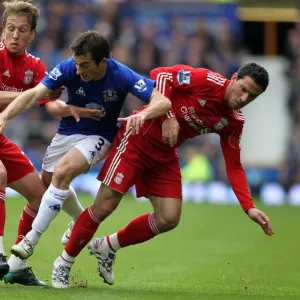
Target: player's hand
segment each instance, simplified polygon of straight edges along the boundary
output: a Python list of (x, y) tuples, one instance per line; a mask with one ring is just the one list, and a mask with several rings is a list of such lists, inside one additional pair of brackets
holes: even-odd
[(145, 117), (143, 113), (143, 111), (142, 111), (138, 113), (125, 118), (118, 118), (118, 121), (121, 122), (126, 122), (126, 131), (129, 131), (131, 128), (132, 130), (131, 135), (138, 134), (139, 132), (139, 130), (143, 125), (145, 121)]
[(172, 117), (172, 118), (167, 119), (163, 122), (162, 127), (162, 135), (164, 142), (168, 144), (172, 147), (174, 147), (177, 143), (178, 134), (180, 129), (180, 127), (178, 121), (177, 122), (176, 118)]
[(84, 118), (88, 118), (93, 119), (99, 121), (103, 116), (102, 112), (100, 110), (96, 109), (91, 109), (74, 106), (75, 105), (70, 105), (70, 110), (73, 117), (74, 117), (77, 122), (79, 122), (81, 117)]
[(64, 89), (64, 87), (61, 87), (54, 90), (50, 90), (52, 91), (45, 97), (45, 99), (50, 100), (55, 100), (59, 99), (59, 98), (61, 95)]
[(6, 126), (6, 124), (8, 120), (3, 114), (4, 113), (0, 113), (0, 133), (2, 133)]
[(248, 215), (252, 220), (260, 225), (265, 234), (270, 236), (274, 234), (273, 232), (272, 225), (267, 215), (261, 211), (255, 208), (250, 208), (247, 213)]

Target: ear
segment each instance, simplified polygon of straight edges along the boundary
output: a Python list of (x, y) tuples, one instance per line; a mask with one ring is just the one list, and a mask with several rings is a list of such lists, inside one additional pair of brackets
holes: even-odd
[(236, 72), (232, 75), (231, 80), (237, 80), (238, 73)]
[(31, 31), (30, 37), (30, 41), (32, 41), (34, 39), (36, 32), (35, 28), (34, 30)]

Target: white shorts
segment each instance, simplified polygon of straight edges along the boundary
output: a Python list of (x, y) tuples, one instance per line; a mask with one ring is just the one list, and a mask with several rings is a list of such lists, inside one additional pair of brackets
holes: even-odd
[(48, 147), (44, 157), (43, 163), (42, 167), (45, 171), (53, 173), (56, 165), (61, 158), (74, 147), (78, 149), (83, 155), (91, 166), (98, 163), (107, 156), (111, 146), (111, 143), (104, 138), (100, 136), (96, 135), (90, 135), (88, 136), (79, 134), (71, 135), (67, 136), (67, 135), (56, 134), (51, 143)]

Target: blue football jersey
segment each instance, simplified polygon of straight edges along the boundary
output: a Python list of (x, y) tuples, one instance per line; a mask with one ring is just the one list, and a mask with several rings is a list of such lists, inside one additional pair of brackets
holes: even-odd
[(76, 74), (76, 66), (72, 57), (61, 62), (49, 73), (45, 77), (42, 82), (48, 89), (55, 89), (63, 86), (66, 87), (68, 94), (67, 104), (75, 105), (80, 107), (93, 108), (99, 109), (105, 115), (99, 121), (82, 117), (78, 123), (73, 117), (65, 117), (61, 119), (58, 129), (58, 134), (69, 135), (77, 134), (90, 135), (100, 135), (111, 142), (115, 137), (117, 130), (117, 121), (125, 99), (129, 92), (148, 104), (155, 84), (153, 80), (145, 78), (136, 73), (126, 66), (111, 58), (107, 60), (107, 68), (105, 76), (101, 80), (87, 82), (83, 81), (80, 76)]

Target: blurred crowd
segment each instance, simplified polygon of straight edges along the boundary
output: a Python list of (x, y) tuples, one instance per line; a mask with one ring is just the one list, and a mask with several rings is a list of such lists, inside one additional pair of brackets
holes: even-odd
[(290, 135), (286, 153), (286, 160), (282, 164), (281, 180), (285, 187), (289, 188), (292, 185), (296, 183), (300, 183), (300, 23), (296, 23), (295, 26), (288, 31), (285, 47), (285, 53), (288, 63), (286, 70), (286, 75), (289, 79), (289, 92), (287, 104), (287, 108), (290, 116), (291, 126)]
[[(81, 32), (91, 29), (96, 29), (109, 40), (112, 51), (111, 56), (130, 67), (137, 72), (148, 77), (150, 69), (160, 66), (168, 66), (180, 63), (198, 67), (209, 68), (229, 78), (239, 67), (241, 54), (245, 51), (237, 37), (233, 37), (230, 22), (225, 18), (217, 19), (213, 33), (208, 26), (205, 19), (199, 19), (191, 24), (180, 15), (173, 16), (167, 26), (161, 24), (156, 19), (137, 25), (134, 18), (122, 16), (122, 8), (130, 2), (125, 0), (72, 0), (43, 0), (38, 2), (41, 9), (42, 17), (38, 27), (37, 34), (28, 51), (41, 58), (50, 70), (60, 61), (70, 56), (69, 46), (76, 35)], [(5, 133), (14, 139), (25, 151), (39, 171), (40, 170), (43, 156), (48, 145), (56, 132), (58, 120), (50, 117), (43, 108), (37, 106), (25, 114), (11, 121)], [(218, 136), (210, 134), (199, 137), (189, 142), (180, 150), (183, 175), (183, 179), (188, 182), (201, 181), (205, 182), (214, 179), (227, 180)], [(122, 113), (127, 116), (134, 109), (138, 108), (141, 104), (139, 100), (129, 95)], [(295, 127), (298, 126), (298, 140), (292, 142), (300, 144), (300, 105), (298, 104), (299, 115), (295, 116)], [(300, 80), (300, 59), (296, 71)], [(190, 170), (199, 170), (194, 173)], [(293, 56), (293, 61), (298, 61)], [(291, 103), (291, 107), (296, 105)], [(296, 111), (293, 107), (291, 111)]]

